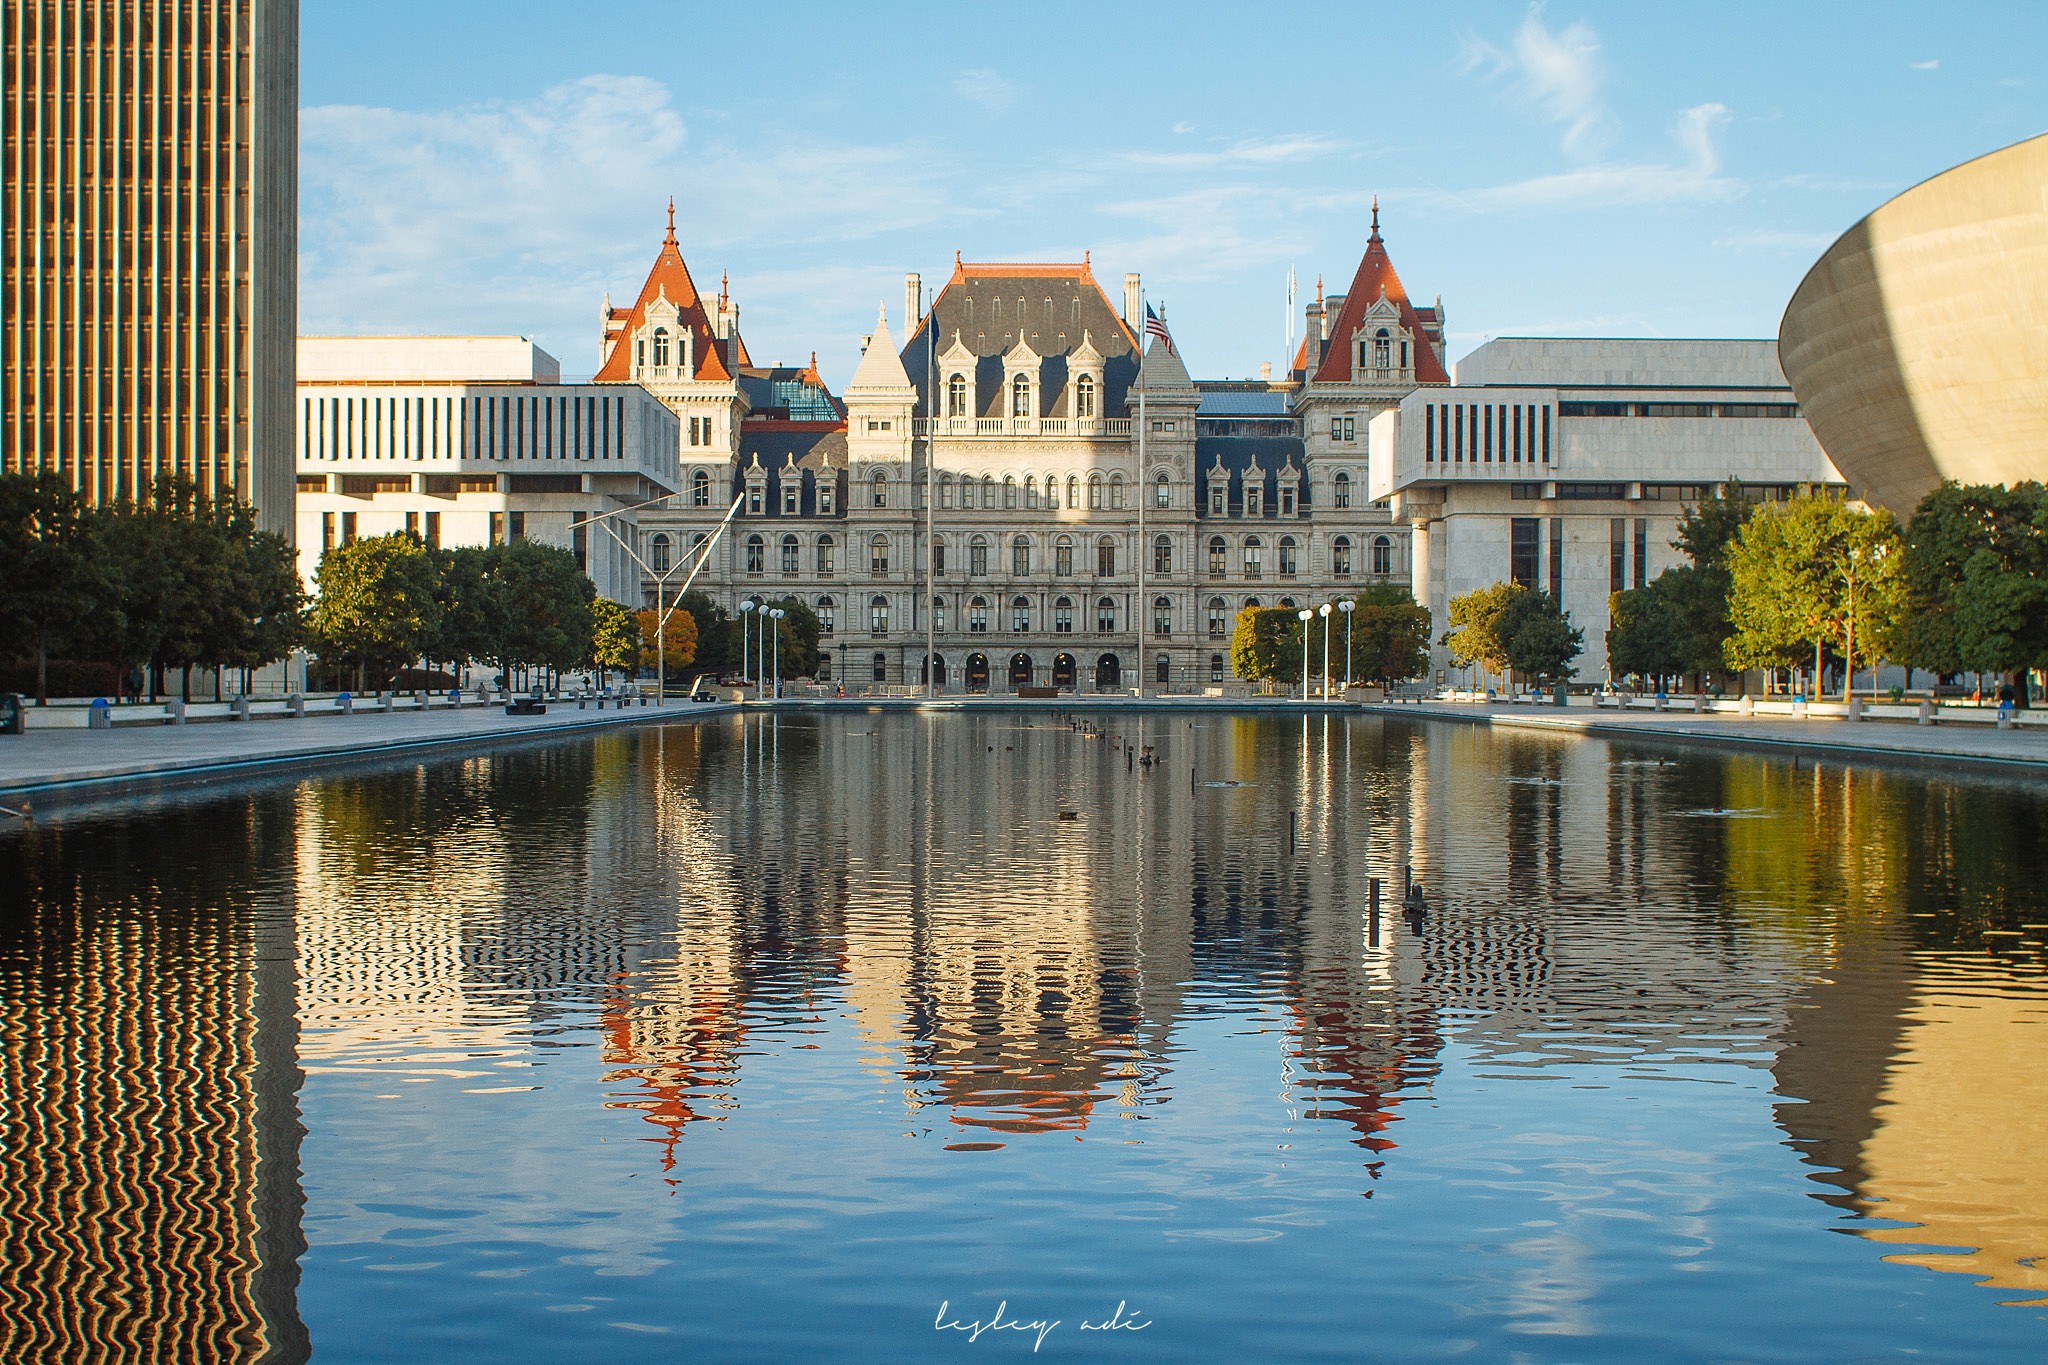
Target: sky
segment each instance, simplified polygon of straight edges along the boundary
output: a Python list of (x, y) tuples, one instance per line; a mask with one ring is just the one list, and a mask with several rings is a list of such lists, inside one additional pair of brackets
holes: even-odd
[(2012, 3), (1673, 3), (1147, 4), (1001, 6), (889, 4), (524, 3), (520, 0), (304, 0), (301, 14), (301, 333), (519, 334), (534, 338), (576, 379), (595, 369), (602, 302), (631, 303), (659, 248), (671, 195), (684, 257), (707, 293), (727, 274), (757, 363), (817, 362), (835, 391), (849, 379), (881, 305), (901, 340), (904, 272), (941, 284), (958, 252), (968, 261), (1078, 261), (1085, 249), (1113, 302), (1135, 270), (1197, 378), (1247, 377), (1286, 360), (1288, 274), (1302, 302), (1345, 288), (1364, 250), (1375, 194), (1385, 243), (1412, 298), (1444, 301), (1453, 360), (1494, 336), (1767, 337), (1817, 254), (1877, 204), (1933, 174), (2048, 129), (2048, 4)]

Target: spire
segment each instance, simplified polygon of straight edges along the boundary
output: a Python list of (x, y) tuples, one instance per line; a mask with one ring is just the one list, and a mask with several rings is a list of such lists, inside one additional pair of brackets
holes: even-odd
[(665, 238), (665, 244), (674, 245), (677, 241), (675, 229), (675, 202), (672, 195), (668, 201), (667, 218), (667, 228)]
[(722, 304), (729, 299), (729, 272), (722, 271), (721, 280), (720, 300)]
[(1376, 193), (1372, 196), (1371, 207), (1371, 227), (1369, 240), (1379, 240), (1378, 202)]
[(1316, 299), (1319, 307), (1322, 305), (1324, 297), (1324, 290), (1323, 279), (1319, 272), (1317, 279), (1316, 292)]
[(911, 381), (897, 353), (886, 322), (886, 305), (879, 309), (876, 329), (847, 389), (849, 395), (862, 391), (880, 390), (883, 394), (908, 392), (912, 391)]

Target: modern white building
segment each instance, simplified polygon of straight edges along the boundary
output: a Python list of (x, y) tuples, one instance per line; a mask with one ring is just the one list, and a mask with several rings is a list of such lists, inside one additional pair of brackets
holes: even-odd
[[(1503, 339), (1484, 344), (1455, 366), (1452, 386), (1414, 391), (1370, 422), (1371, 495), (1412, 531), (1414, 593), (1431, 610), (1439, 638), (1448, 624), (1448, 601), (1507, 579), (1550, 592), (1585, 635), (1585, 651), (1575, 666), (1582, 681), (1604, 677), (1610, 594), (1643, 585), (1685, 558), (1671, 544), (1684, 506), (1733, 478), (1755, 498), (1783, 499), (1804, 488), (1844, 484), (1802, 418), (1770, 340)], [(1436, 648), (1436, 681), (1448, 676), (1448, 651)]]
[(640, 573), (623, 546), (638, 541), (638, 507), (679, 490), (680, 419), (638, 384), (562, 384), (557, 360), (523, 337), (305, 337), (299, 339), (296, 432), (297, 542), (301, 575), (310, 584), (324, 550), (358, 537), (409, 531), (430, 546), (480, 545), (530, 539), (571, 549), (600, 594), (634, 606), (641, 600)]

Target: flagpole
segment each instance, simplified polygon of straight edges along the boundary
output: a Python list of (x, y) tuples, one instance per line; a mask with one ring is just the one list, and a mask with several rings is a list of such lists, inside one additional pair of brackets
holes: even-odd
[[(930, 315), (926, 320), (928, 368), (925, 402), (927, 430), (926, 455), (926, 552), (927, 580), (924, 607), (927, 625), (927, 648), (923, 668), (926, 700), (936, 696), (935, 628), (935, 513), (936, 503), (935, 458), (938, 404), (936, 384), (935, 345), (936, 318)], [(920, 284), (919, 308), (924, 307)]]
[(1145, 638), (1147, 604), (1145, 582), (1146, 555), (1145, 504), (1148, 491), (1146, 389), (1143, 373), (1144, 361), (1144, 332), (1140, 329), (1138, 378), (1139, 402), (1136, 477), (1134, 481), (1138, 505), (1136, 560), (1137, 591), (1132, 614), (1137, 635), (1137, 696), (1142, 700), (1147, 680)]

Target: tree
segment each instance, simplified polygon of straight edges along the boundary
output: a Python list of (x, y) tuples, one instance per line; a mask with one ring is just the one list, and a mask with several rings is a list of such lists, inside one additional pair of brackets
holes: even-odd
[(780, 652), (780, 672), (786, 678), (815, 677), (819, 666), (821, 627), (815, 612), (792, 595), (771, 604), (785, 612), (784, 617), (776, 623)]
[(1644, 587), (1615, 593), (1610, 596), (1610, 625), (1605, 638), (1610, 674), (1617, 676), (1632, 675), (1652, 680), (1660, 689), (1666, 678), (1686, 671), (1685, 630), (1678, 601), (1670, 584), (1671, 570)]
[[(1409, 590), (1396, 584), (1371, 585), (1357, 596), (1350, 623), (1351, 676), (1386, 686), (1428, 674), (1431, 625), (1430, 611), (1416, 603)], [(1339, 629), (1333, 614), (1331, 630)]]
[(315, 573), (316, 597), (309, 621), (311, 641), (322, 662), (353, 670), (359, 688), (372, 676), (382, 683), (391, 673), (421, 657), (442, 637), (443, 609), (434, 560), (417, 540), (403, 533), (349, 541), (325, 551)]
[(706, 672), (725, 673), (741, 665), (741, 632), (736, 622), (702, 590), (693, 590), (679, 598), (680, 608), (692, 616), (696, 627), (697, 665)]
[(1731, 635), (1723, 654), (1733, 668), (1790, 664), (1811, 648), (1817, 688), (1827, 648), (1835, 645), (1848, 665), (1843, 679), (1847, 695), (1859, 646), (1872, 658), (1886, 651), (1900, 608), (1900, 550), (1897, 529), (1888, 512), (1862, 513), (1833, 497), (1817, 496), (1759, 510), (1745, 525), (1729, 550)]
[(638, 616), (611, 599), (600, 597), (592, 601), (592, 662), (599, 671), (599, 683), (603, 684), (605, 673), (611, 670), (631, 671), (638, 668), (646, 642)]
[(209, 661), (220, 667), (238, 667), (246, 672), (278, 660), (298, 646), (304, 637), (307, 599), (300, 580), (294, 548), (279, 534), (256, 530), (252, 508), (239, 501), (223, 509), (222, 542), (227, 561), (226, 584)]
[(1501, 628), (1504, 616), (1529, 589), (1509, 582), (1499, 582), (1452, 598), (1448, 604), (1450, 628), (1439, 642), (1450, 648), (1453, 665), (1463, 668), (1478, 663), (1490, 673), (1503, 674), (1508, 670), (1507, 639)]
[(1480, 662), (1490, 673), (1518, 673), (1540, 684), (1568, 680), (1572, 675), (1571, 663), (1583, 650), (1583, 632), (1573, 626), (1548, 593), (1503, 581), (1452, 599), (1449, 605), (1453, 628), (1443, 639), (1459, 667)]
[(694, 617), (688, 611), (679, 609), (670, 613), (665, 627), (661, 626), (658, 610), (646, 609), (634, 614), (634, 621), (641, 640), (636, 666), (645, 669), (657, 668), (657, 638), (661, 641), (665, 658), (663, 672), (671, 678), (696, 659), (698, 639)]
[(1923, 498), (1906, 527), (1901, 575), (1905, 600), (1900, 613), (1897, 648), (1900, 661), (1945, 675), (1967, 670), (2022, 674), (2048, 657), (2048, 603), (2041, 602), (2036, 585), (2048, 574), (2048, 489), (2032, 481), (2013, 486), (1944, 484)]
[(571, 551), (536, 541), (523, 540), (488, 547), (485, 572), (500, 600), (496, 662), (505, 669), (524, 664), (559, 670), (575, 667), (590, 656), (592, 639), (591, 603), (595, 596), (594, 584), (578, 569)]
[(1270, 608), (1246, 608), (1238, 614), (1231, 646), (1232, 671), (1240, 678), (1295, 683), (1301, 681), (1302, 631), (1295, 609), (1274, 607)]
[(87, 642), (93, 623), (112, 610), (109, 564), (100, 556), (96, 542), (100, 519), (58, 475), (0, 476), (0, 633), (0, 660), (33, 656), (37, 665), (37, 704), (47, 704), (49, 656), (52, 648)]
[(1725, 642), (1735, 631), (1729, 609), (1730, 578), (1727, 552), (1755, 511), (1738, 481), (1730, 480), (1708, 497), (1683, 509), (1673, 545), (1689, 556), (1692, 566), (1666, 570), (1660, 579), (1671, 577), (1664, 590), (1675, 617), (1681, 663), (1675, 671), (1693, 674), (1702, 688), (1708, 674), (1726, 671)]

